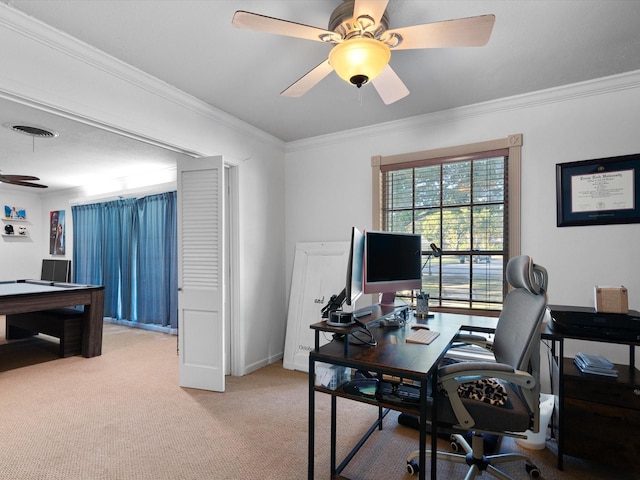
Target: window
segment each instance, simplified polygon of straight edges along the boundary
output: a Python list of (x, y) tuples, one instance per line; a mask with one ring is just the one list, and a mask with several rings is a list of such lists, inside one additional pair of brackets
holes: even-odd
[[(423, 240), (423, 290), (430, 295), (430, 308), (452, 311), (483, 311), (488, 314), (500, 310), (507, 286), (504, 277), (504, 268), (509, 258), (519, 254), (519, 188), (521, 135), (515, 135), (503, 140), (392, 157), (377, 157), (373, 159), (374, 181), (374, 229), (393, 231), (421, 233)], [(415, 292), (398, 292), (412, 302)]]

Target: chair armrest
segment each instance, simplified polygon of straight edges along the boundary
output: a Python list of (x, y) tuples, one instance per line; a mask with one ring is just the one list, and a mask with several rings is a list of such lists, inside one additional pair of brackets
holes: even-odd
[(454, 342), (459, 342), (463, 345), (458, 345), (454, 344), (451, 348), (458, 348), (465, 345), (476, 345), (485, 349), (489, 351), (493, 351), (493, 342), (489, 340), (485, 337), (481, 335), (458, 333), (454, 339)]
[(497, 378), (518, 385), (524, 389), (532, 390), (536, 384), (536, 380), (532, 375), (527, 372), (513, 369), (510, 365), (487, 362), (461, 362), (461, 363), (449, 365), (442, 367), (438, 370), (438, 377), (443, 387), (447, 393), (449, 400), (461, 428), (466, 429), (472, 428), (476, 423), (462, 403), (462, 399), (458, 394), (458, 387), (460, 384), (485, 378)]
[(444, 366), (438, 369), (438, 376), (444, 387), (445, 382), (451, 381), (457, 385), (463, 383), (483, 378), (496, 378), (516, 384), (527, 389), (531, 389), (535, 386), (536, 382), (535, 378), (527, 372), (513, 369), (510, 365), (490, 362), (462, 362)]
[(454, 374), (458, 374), (461, 372), (466, 372), (472, 370), (486, 370), (508, 372), (513, 372), (514, 370), (510, 365), (498, 363), (482, 361), (465, 361), (442, 366), (438, 370), (438, 376), (441, 378), (447, 375)]

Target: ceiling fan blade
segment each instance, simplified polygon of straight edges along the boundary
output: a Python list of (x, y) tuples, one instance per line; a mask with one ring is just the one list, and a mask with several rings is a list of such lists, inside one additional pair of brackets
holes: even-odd
[(400, 36), (402, 40), (399, 45), (391, 48), (395, 50), (475, 46), (483, 46), (488, 42), (495, 22), (495, 15), (484, 15), (479, 16), (405, 27), (386, 31), (384, 36)]
[(323, 62), (308, 72), (281, 93), (282, 96), (293, 97), (299, 97), (303, 95), (323, 79), (334, 70), (327, 59)]
[(4, 183), (14, 185), (30, 187), (41, 188), (49, 188), (45, 185), (43, 185), (24, 181), (18, 180), (8, 180), (4, 178), (0, 179), (0, 183)]
[(371, 18), (377, 26), (378, 25), (386, 9), (389, 0), (355, 0), (353, 16), (354, 20), (362, 16), (367, 16)]
[(340, 36), (334, 32), (319, 28), (298, 23), (240, 10), (235, 12), (232, 21), (232, 25), (237, 28), (244, 29), (299, 38), (317, 41), (331, 41), (332, 39), (341, 40)]
[(392, 68), (387, 64), (382, 73), (372, 80), (373, 85), (383, 101), (387, 105), (391, 104), (407, 96), (410, 92), (402, 81)]
[(35, 180), (36, 181), (40, 180), (39, 178), (34, 176), (20, 175), (8, 175), (0, 174), (0, 181), (5, 180), (8, 182), (15, 181), (31, 181)]

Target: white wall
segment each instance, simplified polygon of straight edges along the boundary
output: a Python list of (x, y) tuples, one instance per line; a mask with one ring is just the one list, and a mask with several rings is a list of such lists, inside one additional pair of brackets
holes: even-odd
[[(511, 134), (523, 133), (522, 166), (522, 250), (549, 271), (549, 303), (593, 306), (593, 288), (595, 284), (624, 285), (629, 289), (630, 308), (640, 311), (640, 224), (600, 226), (556, 227), (555, 165), (559, 163), (628, 154), (640, 153), (640, 144), (638, 106), (640, 102), (640, 71), (634, 73), (420, 117), (370, 128), (287, 144), (286, 171), (286, 232), (287, 278), (290, 283), (295, 243), (303, 241), (346, 241), (352, 225), (368, 229), (372, 225), (370, 157), (427, 150), (507, 137)], [(590, 350), (601, 350), (616, 361), (628, 361), (628, 348), (608, 345), (587, 345)], [(568, 353), (586, 346), (576, 342), (568, 345)]]
[(244, 338), (246, 351), (244, 355), (247, 372), (283, 358), (287, 305), (284, 281), (285, 271), (284, 233), (285, 229), (284, 213), (285, 191), (284, 183), (285, 173), (283, 152), (263, 144), (262, 149), (262, 157), (252, 157), (246, 160), (239, 166), (241, 177), (239, 188), (242, 194), (241, 199), (240, 230), (241, 235), (240, 254), (240, 273), (242, 281), (239, 292), (241, 313), (243, 319), (241, 336)]
[(31, 278), (40, 278), (42, 261), (42, 255), (41, 240), (44, 230), (47, 230), (46, 225), (42, 218), (40, 196), (23, 187), (10, 187), (0, 183), (0, 207), (4, 218), (4, 205), (20, 207), (25, 208), (27, 215), (27, 222), (2, 221), (0, 227), (3, 234), (5, 225), (9, 224), (13, 225), (15, 229), (18, 225), (27, 227), (29, 234), (27, 238), (17, 235), (13, 237), (1, 236), (0, 241), (0, 281), (4, 281)]

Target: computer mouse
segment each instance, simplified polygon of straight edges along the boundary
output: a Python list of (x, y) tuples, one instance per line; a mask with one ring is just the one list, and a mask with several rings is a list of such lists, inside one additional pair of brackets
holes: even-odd
[(423, 324), (413, 324), (411, 327), (411, 329), (421, 329), (430, 330), (428, 326)]

